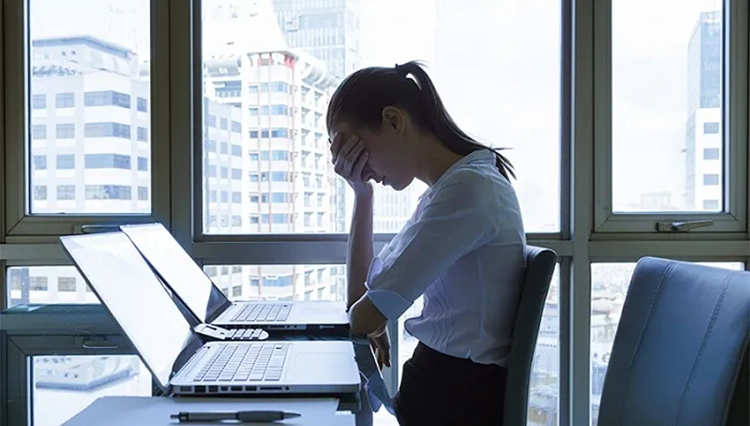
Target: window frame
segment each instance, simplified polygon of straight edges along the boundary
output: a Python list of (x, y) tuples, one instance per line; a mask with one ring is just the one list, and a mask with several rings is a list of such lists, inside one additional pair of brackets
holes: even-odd
[[(748, 131), (746, 119), (748, 115), (748, 11), (747, 1), (724, 0), (722, 22), (724, 26), (723, 73), (722, 117), (725, 128), (723, 144), (723, 211), (714, 213), (708, 212), (615, 212), (613, 206), (612, 111), (612, 0), (602, 0), (595, 3), (593, 12), (596, 18), (594, 22), (594, 102), (596, 114), (594, 129), (596, 144), (594, 163), (599, 166), (596, 171), (594, 233), (658, 233), (656, 224), (711, 220), (713, 225), (691, 229), (690, 234), (744, 233), (748, 231), (747, 220), (748, 206), (746, 202), (748, 183), (747, 161), (748, 157)], [(673, 234), (677, 231), (665, 231)]]
[[(11, 19), (17, 16), (28, 16), (28, 1), (17, 0), (3, 2), (1, 14), (5, 17), (0, 24), (2, 30), (3, 62), (6, 71), (0, 93), (11, 104), (24, 106), (20, 108), (6, 108), (1, 130), (5, 142), (3, 148), (3, 174), (6, 178), (3, 184), (3, 235), (8, 242), (56, 242), (58, 236), (80, 232), (82, 226), (96, 224), (137, 223), (159, 221), (170, 226), (170, 166), (169, 162), (170, 148), (169, 96), (170, 92), (169, 71), (170, 51), (164, 47), (168, 33), (164, 26), (157, 25), (162, 7), (156, 2), (151, 2), (150, 29), (151, 52), (160, 51), (164, 54), (151, 55), (150, 88), (151, 154), (153, 163), (160, 166), (151, 168), (151, 213), (147, 215), (137, 214), (32, 214), (30, 207), (30, 174), (33, 170), (28, 148), (30, 142), (27, 135), (30, 124), (31, 99), (29, 87), (30, 79), (26, 72), (30, 42), (27, 19)], [(25, 182), (21, 188), (14, 182)]]

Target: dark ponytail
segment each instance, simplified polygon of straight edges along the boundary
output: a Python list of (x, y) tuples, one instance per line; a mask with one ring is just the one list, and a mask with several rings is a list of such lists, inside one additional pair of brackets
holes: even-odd
[(490, 150), (495, 153), (497, 169), (507, 179), (516, 177), (513, 167), (509, 160), (499, 152), (502, 148), (491, 148), (480, 143), (459, 128), (447, 111), (432, 81), (420, 63), (414, 60), (391, 68), (381, 67), (371, 67), (358, 70), (346, 78), (335, 91), (329, 104), (327, 122), (329, 130), (342, 118), (351, 121), (353, 125), (375, 128), (380, 125), (382, 110), (389, 105), (404, 109), (421, 128), (432, 133), (451, 151), (463, 157), (478, 150)]

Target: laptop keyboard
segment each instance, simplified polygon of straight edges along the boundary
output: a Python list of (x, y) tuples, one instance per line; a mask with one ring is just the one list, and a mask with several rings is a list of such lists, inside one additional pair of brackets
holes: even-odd
[(293, 304), (285, 303), (280, 303), (276, 304), (272, 303), (268, 304), (248, 304), (241, 309), (232, 317), (231, 322), (238, 322), (284, 321), (288, 318)]
[(289, 344), (277, 343), (252, 343), (250, 344), (226, 344), (214, 353), (195, 378), (195, 381), (213, 382), (250, 381), (280, 381), (285, 363), (285, 359), (289, 348)]

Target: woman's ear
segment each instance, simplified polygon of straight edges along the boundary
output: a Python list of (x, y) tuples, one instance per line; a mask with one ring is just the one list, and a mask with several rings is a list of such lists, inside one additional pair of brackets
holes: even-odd
[(401, 133), (404, 129), (405, 125), (404, 114), (401, 110), (392, 106), (388, 106), (383, 109), (382, 113), (383, 123), (389, 130), (394, 132)]

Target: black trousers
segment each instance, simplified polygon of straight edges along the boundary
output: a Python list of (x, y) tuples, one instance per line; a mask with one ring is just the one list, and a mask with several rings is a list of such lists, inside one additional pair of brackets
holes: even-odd
[(404, 363), (400, 388), (394, 399), (394, 407), (397, 419), (401, 426), (470, 426), (502, 426), (504, 399), (507, 369), (499, 366), (478, 364), (468, 360), (445, 355), (419, 343), (411, 359)]

